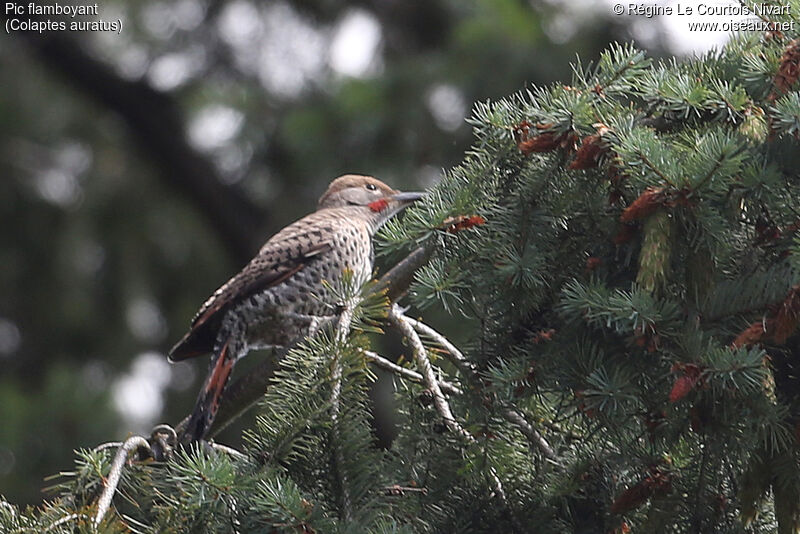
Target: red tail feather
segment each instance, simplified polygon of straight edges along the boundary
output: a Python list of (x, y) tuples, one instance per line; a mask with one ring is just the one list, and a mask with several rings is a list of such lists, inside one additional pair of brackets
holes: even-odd
[(212, 362), (211, 370), (201, 390), (181, 441), (188, 443), (194, 442), (204, 439), (213, 422), (219, 407), (221, 397), (230, 376), (236, 360), (234, 355), (229, 354), (229, 346), (227, 342)]

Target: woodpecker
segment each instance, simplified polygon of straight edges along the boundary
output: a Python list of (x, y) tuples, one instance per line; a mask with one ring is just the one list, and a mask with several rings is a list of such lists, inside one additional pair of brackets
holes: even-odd
[(328, 288), (339, 280), (346, 270), (352, 271), (355, 283), (362, 284), (372, 276), (374, 255), (372, 237), (387, 220), (421, 197), (422, 193), (396, 191), (374, 177), (350, 174), (335, 178), (319, 200), (317, 210), (284, 228), (268, 240), (249, 263), (216, 291), (201, 307), (193, 319), (190, 329), (168, 354), (171, 362), (211, 353), (209, 371), (181, 439), (184, 444), (204, 439), (218, 410), (221, 397), (236, 362), (251, 350), (269, 347), (288, 347), (305, 335), (326, 316), (334, 315), (335, 304)]

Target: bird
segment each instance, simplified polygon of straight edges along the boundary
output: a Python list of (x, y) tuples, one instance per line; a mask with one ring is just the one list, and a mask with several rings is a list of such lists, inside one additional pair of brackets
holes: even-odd
[(374, 252), (372, 237), (385, 222), (425, 195), (419, 192), (400, 192), (371, 176), (348, 174), (334, 179), (319, 200), (317, 210), (287, 226), (268, 239), (251, 261), (208, 298), (192, 320), (190, 329), (169, 352), (169, 361), (176, 362), (211, 353), (208, 375), (200, 390), (193, 410), (179, 440), (182, 444), (191, 444), (205, 439), (218, 411), (222, 395), (236, 362), (251, 350), (269, 347), (288, 347), (318, 327), (322, 318), (335, 314), (335, 297), (330, 290), (346, 271), (351, 271), (354, 283), (360, 285), (368, 281), (373, 274)]

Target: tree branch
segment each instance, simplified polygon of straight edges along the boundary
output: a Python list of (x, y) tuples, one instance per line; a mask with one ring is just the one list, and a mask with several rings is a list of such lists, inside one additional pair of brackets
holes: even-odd
[[(370, 361), (383, 369), (402, 377), (417, 383), (424, 383), (424, 379), (420, 373), (401, 366), (373, 352), (365, 350), (361, 353)], [(439, 381), (439, 385), (442, 391), (451, 394), (458, 395), (462, 393), (460, 389), (452, 383), (445, 381)]]
[[(432, 367), (428, 358), (426, 349), (407, 317), (402, 314), (398, 305), (394, 304), (390, 307), (389, 318), (407, 338), (412, 346), (415, 359), (420, 370), (425, 384), (432, 393), (435, 407), (444, 420), (445, 424), (452, 432), (471, 444), (476, 444), (477, 440), (469, 432), (465, 430), (455, 418), (440, 388)], [(508, 511), (515, 530), (522, 531), (521, 527), (518, 523), (509, 504), (502, 483), (493, 466), (489, 466), (489, 473), (494, 485), (494, 492)]]
[(417, 270), (427, 263), (432, 253), (432, 248), (428, 246), (421, 246), (416, 249), (405, 258), (394, 266), (379, 279), (374, 290), (375, 292), (386, 291), (386, 296), (390, 302), (395, 302), (403, 295), (410, 285)]
[(122, 470), (130, 452), (137, 448), (145, 448), (152, 453), (150, 445), (146, 439), (140, 436), (132, 436), (125, 441), (118, 450), (113, 461), (108, 477), (104, 481), (105, 487), (98, 501), (97, 513), (93, 521), (95, 528), (99, 525), (109, 508), (111, 504), (122, 473)]
[[(473, 381), (477, 379), (477, 372), (473, 364), (467, 360), (461, 352), (443, 335), (424, 323), (403, 315), (404, 320), (417, 332), (429, 337), (443, 348), (451, 361), (467, 378)], [(557, 461), (557, 456), (553, 449), (547, 441), (526, 419), (521, 413), (512, 408), (503, 408), (500, 413), (503, 418), (517, 427), (524, 436), (547, 458), (552, 461)]]
[(446, 426), (454, 433), (472, 443), (476, 439), (464, 429), (456, 420), (440, 387), (424, 346), (408, 320), (399, 309), (399, 305), (393, 304), (390, 309), (388, 318), (411, 343), (415, 361), (425, 385), (432, 393), (434, 406), (442, 417)]
[(559, 459), (550, 445), (545, 439), (526, 419), (520, 412), (512, 408), (507, 408), (502, 410), (501, 415), (508, 421), (515, 425), (526, 438), (548, 459), (555, 462)]
[(475, 378), (477, 373), (474, 365), (466, 359), (460, 351), (443, 335), (426, 324), (412, 318), (406, 316), (405, 318), (414, 329), (421, 334), (429, 337), (441, 347), (445, 350), (445, 353), (448, 358), (466, 377)]

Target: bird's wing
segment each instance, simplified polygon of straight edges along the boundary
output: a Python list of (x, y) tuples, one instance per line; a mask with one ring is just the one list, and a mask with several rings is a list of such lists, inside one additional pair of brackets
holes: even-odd
[(178, 361), (211, 352), (225, 313), (235, 304), (257, 293), (280, 284), (301, 270), (318, 256), (330, 250), (334, 227), (299, 224), (307, 221), (308, 217), (284, 229), (267, 242), (256, 256), (238, 273), (222, 286), (203, 304), (193, 320), (191, 329), (171, 350), (169, 355), (170, 361)]

